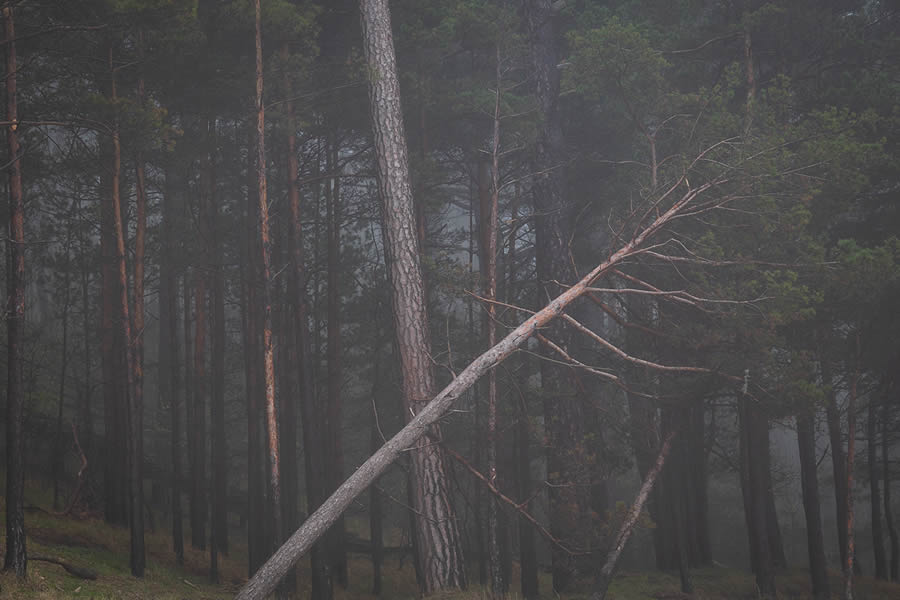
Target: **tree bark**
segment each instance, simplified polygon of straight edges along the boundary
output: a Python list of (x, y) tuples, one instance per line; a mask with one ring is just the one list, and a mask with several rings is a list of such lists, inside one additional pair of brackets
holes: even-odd
[(194, 549), (206, 550), (207, 481), (206, 472), (206, 406), (208, 386), (208, 378), (206, 366), (207, 348), (208, 303), (206, 263), (205, 258), (208, 254), (206, 246), (208, 237), (206, 209), (205, 190), (201, 190), (197, 221), (199, 225), (199, 242), (203, 247), (198, 253), (200, 257), (200, 264), (193, 270), (194, 288), (194, 324), (192, 380), (193, 386), (192, 402), (189, 406), (191, 421), (187, 431), (193, 450), (190, 454), (190, 478), (191, 484), (190, 499), (191, 544)]
[(826, 416), (830, 442), (834, 484), (836, 518), (841, 566), (846, 565), (847, 548), (846, 525), (847, 520), (846, 461), (841, 430), (841, 419), (837, 403), (837, 398), (832, 386), (835, 384), (831, 369), (830, 363), (825, 357), (819, 360), (823, 382), (827, 389), (826, 404)]
[(216, 553), (228, 554), (228, 539), (227, 518), (228, 452), (225, 425), (225, 355), (226, 333), (224, 253), (217, 193), (216, 160), (216, 120), (211, 118), (207, 120), (205, 179), (209, 222), (210, 268), (212, 278), (211, 301), (212, 320), (211, 325), (211, 370), (212, 374), (210, 390), (211, 458), (212, 483), (211, 488), (211, 558)]
[(161, 230), (161, 252), (159, 302), (159, 336), (158, 357), (160, 405), (168, 402), (170, 408), (171, 426), (170, 437), (172, 526), (173, 549), (177, 565), (181, 566), (184, 562), (183, 525), (180, 485), (182, 477), (181, 462), (181, 421), (179, 413), (180, 408), (179, 345), (177, 339), (177, 280), (175, 270), (173, 231), (175, 226), (174, 217), (176, 188), (173, 173), (174, 165), (168, 165), (165, 174), (165, 188), (163, 198), (163, 210)]
[[(900, 580), (900, 539), (893, 518), (893, 513), (891, 501), (891, 487), (892, 483), (889, 458), (889, 435), (890, 402), (885, 398), (882, 407), (882, 436), (881, 440), (882, 452), (882, 470), (884, 482), (883, 496), (885, 512), (885, 521), (889, 536), (891, 552), (890, 559), (890, 579), (895, 582)], [(897, 385), (892, 383), (892, 389)]]
[[(125, 353), (122, 342), (119, 304), (122, 293), (128, 293), (119, 289), (118, 262), (115, 222), (122, 217), (115, 214), (113, 196), (119, 193), (117, 162), (112, 135), (101, 135), (99, 140), (101, 161), (104, 166), (101, 170), (101, 230), (100, 235), (101, 257), (101, 368), (103, 385), (105, 446), (104, 451), (104, 516), (108, 523), (125, 526), (128, 522), (128, 452), (127, 443), (128, 423), (127, 414), (128, 392), (123, 386), (124, 375), (132, 366), (122, 361)], [(103, 55), (97, 58), (110, 69), (102, 85), (107, 98), (112, 105), (114, 96), (112, 65), (113, 40), (107, 36), (102, 47)]]
[[(576, 281), (568, 245), (571, 235), (570, 213), (563, 169), (565, 151), (562, 128), (562, 116), (559, 106), (560, 75), (555, 23), (550, 0), (528, 0), (525, 4), (525, 13), (528, 24), (537, 102), (541, 117), (535, 145), (533, 191), (536, 262), (539, 301), (556, 296), (556, 280), (565, 284)], [(557, 365), (550, 361), (541, 361), (541, 372), (547, 445), (547, 468), (549, 484), (549, 519), (553, 536), (576, 546), (583, 546), (589, 529), (590, 485), (584, 450), (583, 413), (570, 382), (576, 375), (567, 367)], [(553, 588), (559, 594), (567, 588), (577, 573), (577, 566), (569, 555), (556, 548), (552, 553)], [(569, 344), (571, 335), (563, 324), (557, 324), (546, 335), (564, 350)]]
[(276, 548), (284, 539), (281, 510), (278, 420), (275, 399), (275, 377), (272, 320), (271, 246), (266, 174), (265, 139), (265, 109), (263, 99), (263, 70), (261, 10), (260, 0), (254, 0), (255, 22), (255, 54), (256, 160), (260, 255), (262, 270), (262, 299), (263, 379), (265, 395), (265, 416), (268, 465), (269, 505), (273, 526), (273, 541)]
[(881, 476), (878, 461), (877, 424), (876, 407), (874, 399), (870, 397), (867, 412), (867, 464), (871, 499), (871, 524), (875, 570), (875, 577), (884, 580), (888, 580), (888, 575), (884, 544), (884, 537), (881, 513), (881, 503), (882, 499), (879, 487), (879, 480)]
[[(136, 179), (136, 227), (133, 284), (134, 311), (133, 316), (133, 343), (131, 337), (126, 337), (126, 344), (133, 344), (133, 351), (131, 368), (133, 373), (133, 394), (130, 408), (131, 414), (130, 442), (134, 447), (131, 457), (131, 512), (130, 516), (131, 532), (131, 566), (132, 574), (142, 578), (145, 566), (144, 533), (143, 514), (144, 510), (143, 493), (143, 419), (144, 377), (143, 373), (144, 357), (144, 284), (147, 207), (145, 169), (142, 152), (138, 152), (135, 159)], [(144, 80), (141, 74), (138, 81), (138, 102), (143, 105), (144, 97)], [(143, 45), (143, 32), (139, 32), (139, 46)]]
[(27, 565), (25, 525), (24, 520), (24, 479), (25, 475), (24, 452), (24, 380), (23, 376), (25, 329), (25, 218), (21, 163), (21, 151), (18, 134), (17, 79), (17, 62), (13, 6), (8, 4), (2, 8), (7, 43), (6, 54), (6, 118), (11, 124), (6, 127), (9, 195), (9, 234), (7, 240), (7, 352), (6, 469), (6, 545), (4, 569), (15, 572), (17, 577), (25, 578)]
[[(482, 271), (482, 294), (486, 303), (483, 310), (483, 332), (486, 350), (493, 347), (497, 340), (496, 323), (497, 269), (499, 193), (500, 110), (502, 84), (499, 45), (496, 49), (495, 103), (492, 124), (490, 162), (482, 161), (479, 169), (480, 221), (479, 265)], [(490, 573), (490, 588), (492, 597), (503, 597), (507, 587), (501, 563), (500, 550), (499, 511), (497, 499), (489, 496), (487, 510), (488, 561)], [(498, 488), (497, 463), (497, 383), (496, 370), (487, 372), (486, 456), (488, 480), (493, 487)]]
[(764, 470), (768, 465), (768, 460), (762, 460), (763, 453), (769, 453), (767, 419), (759, 407), (755, 406), (745, 394), (739, 398), (740, 426), (741, 432), (742, 481), (745, 516), (747, 522), (751, 559), (759, 593), (763, 597), (776, 597), (774, 564), (768, 532), (766, 478)]
[[(408, 418), (420, 412), (432, 396), (434, 385), (424, 287), (415, 222), (415, 209), (412, 197), (389, 10), (385, 0), (362, 0), (361, 7), (365, 54), (369, 72), (369, 93), (375, 140), (379, 192), (383, 205), (385, 247), (388, 254), (395, 330), (400, 358), (405, 412)], [(418, 440), (411, 456), (411, 480), (413, 484), (413, 506), (416, 512), (416, 546), (423, 569), (425, 594), (439, 590), (466, 587), (466, 577), (458, 525), (452, 505), (439, 428), (432, 426), (428, 440)]]
[[(283, 41), (280, 50), (283, 67), (283, 90), (286, 100), (284, 109), (287, 119), (287, 130), (285, 154), (286, 183), (290, 216), (286, 223), (289, 273), (287, 283), (284, 336), (289, 339), (286, 344), (290, 349), (288, 367), (284, 370), (290, 374), (290, 382), (295, 387), (281, 398), (282, 420), (283, 426), (281, 439), (282, 447), (288, 450), (282, 452), (282, 484), (283, 516), (285, 531), (292, 531), (299, 525), (297, 510), (299, 495), (297, 452), (297, 416), (298, 404), (306, 401), (306, 375), (304, 362), (306, 353), (301, 345), (307, 342), (305, 309), (298, 309), (298, 305), (305, 306), (306, 291), (304, 281), (302, 247), (302, 225), (300, 217), (299, 163), (297, 155), (296, 131), (297, 127), (289, 65), (290, 53), (289, 42)], [(288, 583), (296, 581), (296, 573), (291, 573), (287, 578)]]
[[(335, 174), (326, 184), (327, 290), (327, 404), (323, 411), (328, 432), (327, 469), (328, 484), (321, 499), (333, 492), (343, 480), (342, 407), (341, 389), (343, 380), (343, 351), (341, 343), (341, 302), (339, 284), (339, 274), (341, 270), (341, 198), (338, 159), (338, 144), (333, 138), (327, 145), (328, 159), (328, 172)], [(338, 583), (346, 589), (348, 583), (347, 558), (344, 540), (345, 528), (343, 518), (339, 518), (328, 537), (328, 549), (330, 569)]]
[(59, 384), (57, 399), (57, 413), (52, 465), (53, 481), (53, 509), (59, 511), (59, 489), (64, 470), (63, 433), (63, 418), (67, 371), (68, 371), (68, 346), (69, 314), (71, 303), (71, 269), (70, 252), (72, 228), (70, 227), (67, 231), (64, 248), (65, 260), (63, 267), (63, 302), (61, 318), (62, 324), (62, 331)]
[(815, 600), (827, 600), (831, 597), (830, 593), (824, 545), (817, 474), (817, 462), (815, 442), (815, 419), (813, 409), (809, 408), (802, 411), (797, 417), (797, 429), (801, 474), (801, 484), (807, 536), (807, 546), (813, 595)]
[(846, 529), (847, 551), (846, 560), (844, 564), (844, 579), (843, 600), (853, 600), (854, 569), (855, 561), (854, 513), (853, 498), (856, 426), (856, 411), (858, 384), (860, 370), (859, 366), (860, 356), (860, 337), (858, 331), (855, 336), (856, 348), (855, 364), (848, 401), (848, 437), (845, 492), (847, 512), (845, 525)]

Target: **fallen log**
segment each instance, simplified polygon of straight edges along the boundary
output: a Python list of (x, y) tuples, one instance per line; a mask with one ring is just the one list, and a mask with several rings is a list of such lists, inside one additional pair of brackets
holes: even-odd
[(37, 555), (29, 554), (28, 559), (32, 561), (40, 561), (58, 565), (64, 569), (70, 574), (81, 579), (92, 580), (96, 580), (99, 575), (97, 572), (85, 567), (78, 566), (68, 562), (60, 558), (42, 555)]

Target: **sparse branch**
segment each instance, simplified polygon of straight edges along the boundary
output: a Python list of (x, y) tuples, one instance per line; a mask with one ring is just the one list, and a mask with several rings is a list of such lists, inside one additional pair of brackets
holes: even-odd
[(647, 500), (663, 467), (671, 448), (672, 442), (676, 434), (675, 430), (669, 432), (657, 457), (656, 461), (645, 479), (636, 498), (619, 530), (612, 548), (608, 554), (606, 561), (597, 576), (590, 600), (604, 600), (619, 558), (629, 538)]
[(449, 447), (445, 447), (445, 451), (464, 467), (477, 479), (482, 482), (493, 495), (510, 506), (515, 510), (524, 518), (550, 543), (572, 556), (582, 556), (591, 554), (587, 551), (569, 548), (543, 526), (524, 508), (531, 499), (519, 504), (504, 494), (491, 483), (484, 474), (479, 471), (467, 460), (461, 455)]

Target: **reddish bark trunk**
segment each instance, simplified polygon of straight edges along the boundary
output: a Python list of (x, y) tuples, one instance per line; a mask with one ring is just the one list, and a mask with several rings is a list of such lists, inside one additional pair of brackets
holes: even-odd
[(265, 110), (263, 100), (263, 68), (260, 0), (254, 0), (255, 18), (256, 86), (255, 104), (256, 108), (256, 157), (258, 210), (262, 272), (262, 297), (263, 319), (262, 327), (263, 349), (263, 373), (265, 396), (265, 406), (270, 496), (269, 501), (274, 530), (273, 539), (276, 547), (281, 544), (284, 534), (282, 527), (279, 462), (278, 421), (275, 400), (275, 384), (274, 351), (272, 330), (271, 273), (270, 261), (271, 251), (267, 192), (265, 148)]

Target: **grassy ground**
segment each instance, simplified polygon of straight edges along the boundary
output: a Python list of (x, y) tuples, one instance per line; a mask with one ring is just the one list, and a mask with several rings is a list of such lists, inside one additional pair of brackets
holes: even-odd
[[(208, 578), (208, 555), (186, 547), (185, 566), (176, 566), (168, 530), (147, 534), (147, 569), (145, 577), (139, 580), (130, 576), (128, 562), (128, 533), (126, 529), (112, 527), (91, 516), (58, 517), (48, 512), (49, 501), (46, 491), (29, 487), (25, 504), (32, 507), (26, 514), (28, 554), (58, 557), (74, 565), (90, 568), (100, 575), (93, 581), (76, 578), (56, 564), (29, 560), (27, 581), (18, 581), (10, 574), (0, 573), (0, 598), (15, 600), (57, 600), (75, 598), (113, 600), (161, 599), (166, 600), (231, 598), (246, 578), (246, 556), (241, 532), (234, 532), (232, 539), (233, 550), (230, 557), (220, 557), (220, 584), (210, 584)], [(622, 572), (615, 578), (608, 596), (611, 600), (673, 600), (686, 597), (679, 593), (678, 575), (654, 572)], [(694, 570), (695, 600), (751, 599), (756, 597), (753, 578), (745, 572), (723, 568)], [(404, 599), (417, 597), (414, 573), (409, 560), (391, 557), (383, 567), (383, 597)], [(367, 556), (350, 556), (351, 579), (347, 590), (336, 589), (335, 600), (374, 598), (371, 593), (372, 569)], [(874, 581), (870, 578), (861, 578), (857, 584), (855, 597), (859, 600), (900, 600), (900, 585)], [(808, 575), (802, 569), (781, 574), (777, 580), (781, 599), (809, 599)], [(484, 590), (473, 586), (468, 591), (435, 595), (435, 600), (470, 600), (490, 597)], [(302, 560), (298, 580), (299, 598), (308, 598), (308, 563)], [(589, 597), (589, 584), (586, 580), (583, 588), (563, 597), (572, 600)], [(549, 575), (541, 573), (541, 589), (551, 599)], [(832, 583), (833, 597), (839, 598), (840, 580), (835, 572)], [(518, 574), (515, 570), (511, 598), (518, 598)], [(0, 524), (5, 513), (0, 497)]]

